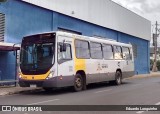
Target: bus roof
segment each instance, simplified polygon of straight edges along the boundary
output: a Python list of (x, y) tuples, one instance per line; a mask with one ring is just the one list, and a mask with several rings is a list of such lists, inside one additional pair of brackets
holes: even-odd
[(76, 39), (88, 41), (96, 42), (109, 44), (118, 45), (130, 47), (132, 47), (132, 45), (130, 44), (118, 42), (115, 40), (110, 39), (106, 38), (98, 37), (92, 37), (80, 35), (75, 34), (71, 33), (64, 32), (58, 31), (57, 30), (56, 34), (64, 36), (68, 36)]
[(53, 31), (49, 32), (45, 32), (31, 35), (27, 36), (24, 37), (27, 37), (35, 35), (39, 35), (52, 33), (56, 33), (58, 35), (66, 36), (77, 39), (81, 40), (90, 41), (96, 42), (109, 44), (118, 45), (130, 47), (132, 47), (132, 45), (130, 44), (118, 42), (115, 40), (110, 39), (101, 37), (95, 37), (97, 36), (93, 37), (80, 35), (72, 33), (60, 31)]

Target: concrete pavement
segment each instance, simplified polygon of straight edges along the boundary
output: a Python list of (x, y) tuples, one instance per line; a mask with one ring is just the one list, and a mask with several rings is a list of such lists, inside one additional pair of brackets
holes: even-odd
[(24, 88), (17, 86), (18, 87), (10, 86), (0, 86), (0, 96), (8, 95), (22, 93), (23, 92), (27, 92), (28, 91), (29, 92), (35, 90), (33, 91), (40, 89), (38, 88), (28, 87)]
[(136, 75), (132, 77), (128, 78), (130, 79), (135, 78), (144, 78), (155, 77), (160, 76), (160, 72), (152, 72), (149, 74), (144, 74)]
[[(26, 92), (29, 91), (27, 92), (38, 90), (42, 89), (41, 88), (37, 88), (29, 87), (24, 88), (17, 86), (18, 87), (10, 86), (0, 86), (0, 96), (8, 95), (22, 93), (22, 92)], [(150, 74), (146, 74), (136, 75), (130, 78), (127, 79), (130, 79), (145, 78), (154, 77), (160, 76), (160, 72), (151, 72)]]

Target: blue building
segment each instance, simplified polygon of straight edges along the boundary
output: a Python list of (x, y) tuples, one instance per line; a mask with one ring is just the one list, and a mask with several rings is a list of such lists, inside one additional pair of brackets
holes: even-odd
[(44, 32), (62, 30), (74, 32), (84, 35), (89, 36), (99, 36), (116, 40), (119, 42), (129, 43), (133, 44), (134, 49), (135, 63), (135, 74), (145, 74), (150, 72), (149, 50), (150, 42), (151, 26), (151, 22), (142, 17), (109, 0), (59, 0), (37, 0), (39, 1), (31, 0), (7, 0), (9, 1), (0, 4), (0, 65), (0, 80), (6, 80), (15, 79), (16, 71), (16, 58), (13, 53), (12, 45), (7, 45), (8, 42), (13, 44), (17, 43), (21, 43), (21, 41), (24, 36)]

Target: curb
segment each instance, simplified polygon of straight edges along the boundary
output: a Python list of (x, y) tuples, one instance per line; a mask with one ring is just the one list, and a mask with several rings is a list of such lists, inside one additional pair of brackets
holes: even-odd
[(29, 88), (31, 89), (21, 90), (15, 91), (17, 90), (13, 91), (5, 91), (1, 93), (0, 92), (0, 96), (10, 95), (22, 93), (29, 92), (38, 91), (43, 89), (40, 88)]
[(136, 75), (135, 75), (129, 78), (125, 78), (128, 79), (139, 79), (137, 78), (141, 79), (139, 78), (145, 78), (156, 77), (160, 77), (160, 72), (156, 73), (158, 72), (154, 73), (146, 74)]
[(2, 92), (1, 94), (0, 92), (0, 96), (3, 96), (8, 94), (8, 92)]

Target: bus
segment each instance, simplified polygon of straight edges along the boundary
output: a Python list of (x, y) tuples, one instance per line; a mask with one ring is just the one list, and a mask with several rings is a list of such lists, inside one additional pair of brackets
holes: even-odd
[(133, 54), (132, 45), (118, 42), (103, 38), (93, 37), (84, 36), (65, 32), (57, 31), (55, 32), (45, 33), (32, 35), (24, 37), (22, 40), (20, 55), (19, 78), (19, 85), (22, 87), (41, 87), (45, 90), (50, 90), (54, 88), (61, 87), (65, 87), (72, 86), (76, 92), (77, 91), (85, 90), (87, 85), (92, 83), (105, 82), (111, 82), (119, 86), (122, 82), (122, 79), (130, 77), (134, 75), (134, 59)]

